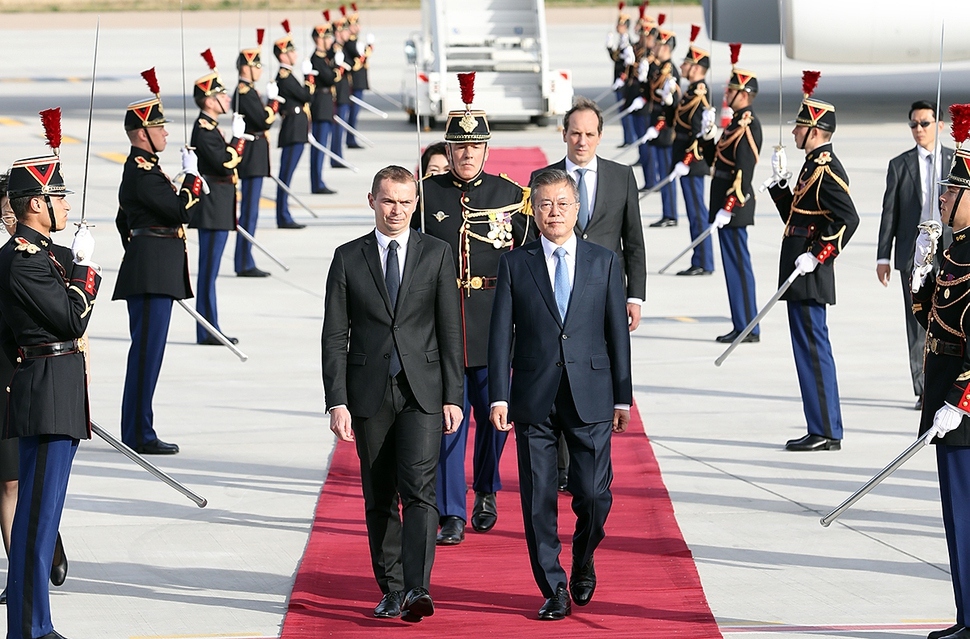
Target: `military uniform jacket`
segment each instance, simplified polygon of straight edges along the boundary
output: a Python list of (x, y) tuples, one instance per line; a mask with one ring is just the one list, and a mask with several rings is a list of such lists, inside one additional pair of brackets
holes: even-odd
[(704, 157), (713, 163), (713, 174), (710, 191), (710, 221), (713, 222), (718, 210), (728, 207), (733, 214), (729, 227), (742, 227), (753, 225), (756, 201), (752, 183), (752, 178), (762, 145), (762, 131), (760, 122), (749, 106), (735, 112), (731, 122), (717, 141), (701, 141)]
[(423, 181), (424, 200), (412, 218), (412, 227), (421, 228), (421, 205), (424, 212), (424, 232), (449, 243), (455, 256), (458, 287), (460, 291), (466, 367), (486, 366), (489, 325), (499, 261), (502, 254), (535, 238), (531, 209), (528, 205), (528, 191), (506, 178), (483, 173), (470, 182), (463, 182), (451, 173), (427, 177)]
[(313, 67), (318, 73), (314, 81), (315, 88), (313, 93), (311, 105), (311, 118), (313, 122), (332, 122), (334, 113), (335, 82), (338, 74), (333, 67), (333, 60), (326, 54), (316, 50), (310, 59)]
[(7, 421), (3, 438), (44, 435), (63, 435), (78, 439), (90, 438), (90, 420), (84, 352), (42, 357), (24, 357), (19, 348), (80, 339), (86, 331), (101, 280), (100, 276), (93, 268), (74, 264), (69, 249), (58, 248), (55, 255), (53, 243), (48, 237), (23, 225), (18, 225), (17, 232), (0, 250), (0, 312), (2, 319), (0, 334), (5, 351), (17, 364), (7, 390)]
[(642, 93), (649, 106), (650, 112), (649, 125), (658, 128), (659, 132), (658, 137), (648, 143), (660, 147), (669, 147), (673, 145), (675, 134), (673, 125), (678, 104), (680, 89), (676, 86), (672, 93), (673, 101), (672, 105), (665, 105), (659, 95), (668, 79), (673, 79), (676, 84), (679, 80), (679, 73), (671, 61), (667, 60), (651, 66), (647, 82), (642, 87)]
[[(913, 296), (913, 312), (917, 320), (928, 332), (924, 360), (925, 387), (919, 432), (921, 436), (932, 424), (935, 413), (947, 403), (965, 412), (970, 412), (970, 354), (967, 349), (967, 335), (970, 330), (970, 242), (967, 228), (954, 233), (954, 240), (948, 249), (943, 251), (941, 268), (935, 279), (931, 276)], [(970, 419), (964, 417), (960, 427), (933, 441), (952, 446), (970, 446)]]
[(672, 152), (673, 163), (684, 161), (690, 153), (690, 161), (688, 165), (690, 169), (689, 176), (695, 177), (709, 175), (710, 167), (700, 142), (702, 132), (703, 114), (705, 109), (710, 106), (708, 99), (708, 88), (705, 80), (698, 80), (690, 85), (681, 100), (675, 108), (673, 126), (675, 135)]
[(268, 131), (277, 118), (278, 103), (275, 101), (265, 106), (254, 85), (250, 82), (240, 80), (233, 98), (232, 109), (245, 117), (246, 133), (252, 135), (255, 139), (247, 142), (243, 150), (242, 159), (236, 168), (239, 178), (266, 177), (270, 176), (270, 163)]
[(286, 101), (280, 105), (281, 125), (279, 137), (279, 148), (295, 144), (306, 144), (308, 140), (308, 129), (309, 123), (308, 114), (309, 104), (312, 98), (313, 88), (312, 82), (305, 85), (294, 77), (291, 69), (285, 66), (281, 66), (276, 79), (281, 97)]
[(192, 132), (191, 143), (197, 152), (199, 169), (209, 188), (209, 193), (201, 195), (200, 206), (194, 208), (190, 216), (190, 228), (222, 230), (234, 230), (236, 225), (236, 168), (241, 161), (246, 141), (235, 137), (227, 144), (218, 126), (217, 120), (204, 113), (200, 113)]
[(613, 81), (619, 79), (625, 76), (626, 72), (626, 68), (622, 53), (625, 48), (629, 43), (629, 38), (625, 34), (620, 36), (616, 49), (607, 47), (608, 53), (614, 64)]
[(356, 37), (352, 37), (344, 46), (344, 51), (347, 59), (347, 63), (352, 66), (351, 81), (352, 90), (365, 90), (369, 89), (368, 78), (369, 57), (372, 49), (370, 45), (365, 45), (362, 51), (360, 47), (360, 43)]
[(779, 286), (792, 274), (795, 260), (800, 254), (811, 251), (821, 262), (813, 272), (798, 277), (781, 299), (795, 301), (813, 301), (825, 304), (836, 304), (836, 294), (834, 262), (859, 225), (859, 218), (849, 193), (848, 177), (829, 143), (820, 146), (807, 155), (793, 192), (784, 185), (776, 185), (769, 190), (783, 221), (786, 223), (780, 254)]
[[(351, 75), (344, 69), (335, 79), (334, 97), (336, 105), (345, 105), (350, 103), (350, 97), (352, 92)], [(334, 53), (339, 50), (342, 50), (344, 54), (344, 64), (353, 66), (353, 60), (348, 54), (345, 47), (335, 43), (329, 53), (332, 66), (336, 66)]]
[[(171, 296), (175, 299), (184, 299), (193, 297), (190, 283), (184, 231), (181, 226), (188, 222), (191, 210), (198, 205), (201, 192), (201, 181), (187, 178), (178, 192), (158, 165), (158, 156), (133, 146), (124, 166), (122, 180), (119, 190), (119, 210), (116, 222), (125, 250), (112, 299), (124, 299), (132, 295), (154, 294)], [(131, 234), (134, 229), (160, 228), (176, 231), (171, 237)]]

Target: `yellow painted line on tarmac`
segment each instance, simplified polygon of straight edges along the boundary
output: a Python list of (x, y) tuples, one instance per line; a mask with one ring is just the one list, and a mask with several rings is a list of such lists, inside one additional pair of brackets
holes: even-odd
[(275, 201), (261, 196), (259, 203), (259, 208), (275, 208)]
[(115, 152), (102, 152), (95, 154), (99, 157), (108, 161), (120, 164), (124, 164), (127, 158), (127, 156), (121, 153)]
[(19, 120), (13, 118), (5, 117), (0, 117), (0, 125), (7, 126), (24, 126), (24, 123)]
[(685, 323), (697, 323), (697, 320), (695, 318), (683, 316), (675, 316), (668, 319)]

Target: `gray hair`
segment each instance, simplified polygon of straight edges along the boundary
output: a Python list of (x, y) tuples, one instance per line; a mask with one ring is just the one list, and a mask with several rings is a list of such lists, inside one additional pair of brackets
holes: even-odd
[(559, 185), (565, 183), (569, 186), (576, 200), (579, 200), (579, 190), (576, 182), (567, 172), (561, 169), (553, 169), (549, 168), (541, 171), (535, 175), (531, 183), (531, 190), (530, 199), (534, 211), (538, 208), (538, 192), (541, 187), (548, 186)]

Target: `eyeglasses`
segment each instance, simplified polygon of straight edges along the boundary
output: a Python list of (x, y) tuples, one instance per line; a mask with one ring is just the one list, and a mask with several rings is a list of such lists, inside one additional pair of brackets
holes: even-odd
[(579, 202), (569, 202), (561, 201), (555, 202), (548, 200), (539, 201), (538, 207), (539, 211), (545, 214), (551, 213), (554, 204), (559, 212), (564, 213), (574, 206), (579, 205)]
[(931, 121), (921, 121), (917, 122), (911, 121), (907, 123), (911, 129), (915, 129), (918, 126), (922, 128), (927, 128), (933, 125), (935, 123)]

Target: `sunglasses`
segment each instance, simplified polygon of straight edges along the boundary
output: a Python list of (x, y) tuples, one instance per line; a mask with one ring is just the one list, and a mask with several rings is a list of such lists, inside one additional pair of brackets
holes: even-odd
[(915, 129), (918, 126), (922, 128), (927, 128), (933, 125), (935, 123), (931, 121), (921, 121), (917, 122), (911, 121), (907, 123), (911, 129)]

